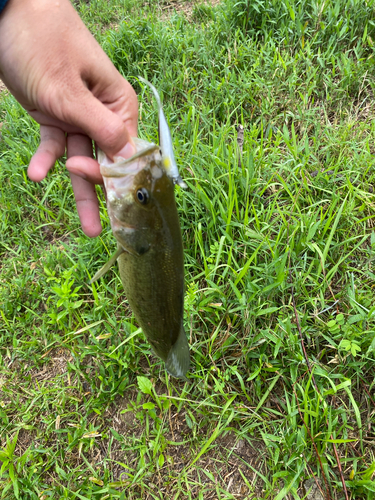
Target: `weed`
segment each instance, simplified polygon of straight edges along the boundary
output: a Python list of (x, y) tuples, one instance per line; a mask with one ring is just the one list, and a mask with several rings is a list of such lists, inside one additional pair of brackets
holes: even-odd
[[(345, 498), (343, 479), (352, 498), (374, 498), (374, 378), (375, 326), (374, 137), (374, 5), (372, 1), (227, 0), (217, 7), (196, 4), (189, 19), (176, 13), (160, 18), (165, 2), (77, 2), (77, 9), (121, 72), (133, 83), (140, 97), (140, 136), (156, 142), (157, 113), (150, 95), (139, 87), (136, 78), (141, 73), (156, 85), (162, 96), (180, 169), (188, 190), (175, 189), (185, 248), (186, 299), (185, 318), (194, 363), (189, 383), (170, 379), (144, 339), (125, 299), (116, 266), (100, 283), (88, 285), (89, 277), (107, 261), (115, 246), (101, 197), (102, 236), (92, 241), (82, 234), (63, 160), (48, 179), (37, 185), (27, 180), (26, 167), (39, 142), (36, 126), (10, 95), (1, 95), (0, 190), (0, 450), (2, 498), (157, 499), (304, 498), (303, 481), (314, 476), (327, 499)], [(238, 125), (244, 126), (243, 151), (238, 148)]]

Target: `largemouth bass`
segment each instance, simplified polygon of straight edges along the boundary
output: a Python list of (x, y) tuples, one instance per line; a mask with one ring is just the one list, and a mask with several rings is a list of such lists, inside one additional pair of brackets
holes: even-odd
[(183, 252), (181, 232), (174, 194), (174, 183), (184, 185), (177, 168), (173, 153), (170, 131), (163, 113), (159, 96), (155, 88), (145, 81), (152, 89), (157, 99), (159, 110), (159, 146), (137, 138), (133, 139), (137, 153), (129, 159), (115, 158), (114, 162), (110, 161), (103, 152), (99, 151), (98, 159), (106, 190), (107, 200), (107, 208), (113, 233), (118, 243), (118, 249), (108, 262), (94, 277), (91, 282), (100, 278), (117, 260), (121, 279), (127, 299), (134, 314), (153, 350), (165, 363), (167, 371), (176, 378), (184, 378), (190, 364), (189, 348), (183, 325), (184, 283)]

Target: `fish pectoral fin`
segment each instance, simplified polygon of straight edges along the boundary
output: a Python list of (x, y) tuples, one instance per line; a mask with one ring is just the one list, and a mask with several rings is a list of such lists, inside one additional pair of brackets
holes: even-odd
[(132, 242), (128, 243), (121, 242), (121, 246), (123, 247), (121, 253), (125, 253), (125, 252), (137, 257), (141, 256), (148, 252), (151, 247), (151, 245), (147, 242), (141, 242), (137, 244), (132, 244)]
[(121, 247), (119, 245), (119, 247), (115, 253), (111, 257), (107, 263), (98, 271), (90, 281), (90, 285), (91, 284), (96, 281), (104, 275), (114, 264), (117, 260), (120, 255), (126, 251)]
[(121, 229), (120, 230), (113, 232), (117, 240), (119, 245), (128, 253), (138, 257), (143, 255), (149, 251), (151, 247), (148, 237), (143, 230), (123, 231), (125, 230)]

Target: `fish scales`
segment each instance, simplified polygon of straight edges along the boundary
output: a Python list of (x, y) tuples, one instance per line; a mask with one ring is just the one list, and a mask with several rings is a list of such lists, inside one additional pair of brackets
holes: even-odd
[[(181, 233), (174, 196), (174, 187), (172, 181), (164, 174), (161, 179), (157, 179), (154, 188), (152, 216), (149, 222), (148, 230), (153, 230), (153, 240), (150, 239), (150, 249), (142, 256), (127, 252), (122, 253), (118, 259), (119, 270), (125, 293), (132, 309), (144, 333), (158, 356), (166, 362), (171, 347), (176, 343), (180, 331), (183, 314), (184, 286), (183, 263), (183, 251)], [(139, 185), (140, 179), (134, 183)], [(127, 214), (128, 221), (131, 215)]]

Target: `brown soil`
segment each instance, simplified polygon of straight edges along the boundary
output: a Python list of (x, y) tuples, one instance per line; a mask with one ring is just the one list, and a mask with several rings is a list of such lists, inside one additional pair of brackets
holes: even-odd
[[(164, 445), (162, 451), (165, 458), (165, 464), (158, 469), (151, 466), (155, 471), (147, 480), (148, 487), (147, 491), (138, 486), (132, 486), (130, 473), (136, 469), (140, 456), (137, 444), (149, 439), (145, 433), (145, 422), (139, 419), (135, 402), (138, 395), (138, 389), (134, 388), (112, 402), (101, 417), (95, 414), (90, 415), (88, 419), (92, 425), (100, 425), (99, 435), (94, 446), (85, 452), (85, 456), (92, 464), (96, 464), (97, 473), (100, 478), (104, 462), (109, 466), (113, 480), (123, 482), (129, 493), (128, 499), (139, 498), (151, 500), (162, 493), (164, 498), (172, 498), (175, 491), (181, 491), (179, 499), (196, 498), (203, 492), (205, 500), (216, 500), (218, 489), (229, 492), (234, 498), (243, 499), (254, 496), (262, 499), (262, 485), (257, 472), (267, 475), (265, 462), (267, 453), (264, 443), (251, 435), (239, 436), (235, 430), (225, 431), (214, 440), (209, 449), (197, 462), (193, 461), (213, 431), (199, 424), (200, 414), (195, 414), (197, 424), (194, 430), (194, 439), (186, 420), (186, 410), (183, 406), (179, 412), (173, 405), (168, 414), (164, 414), (163, 431)], [(67, 363), (72, 361), (71, 351), (63, 348), (56, 348), (46, 353), (48, 361), (41, 367), (30, 367), (29, 375), (35, 388), (41, 385), (56, 386), (56, 384), (68, 384), (76, 400), (81, 400), (80, 410), (84, 415), (85, 407), (81, 397), (90, 395), (92, 389), (83, 379), (68, 373)], [(32, 445), (36, 446), (43, 432), (44, 424), (38, 424), (39, 430), (20, 429), (17, 446), (17, 454), (21, 455)], [(73, 467), (86, 467), (78, 449), (69, 452), (65, 458)], [(63, 429), (69, 424), (62, 418), (57, 417), (55, 425), (56, 429)], [(166, 393), (166, 387), (161, 382), (157, 384), (156, 391), (160, 396)], [(52, 435), (48, 439), (48, 446), (57, 446)], [(55, 478), (53, 474), (45, 478), (47, 482), (53, 484)], [(5, 395), (0, 392), (0, 399), (7, 403)], [(143, 396), (141, 403), (151, 400), (147, 396)], [(96, 377), (94, 366), (89, 376)], [(149, 419), (150, 430), (154, 425), (154, 421)], [(116, 432), (113, 440), (111, 428)], [(5, 440), (0, 440), (0, 446), (5, 444)], [(25, 392), (25, 404), (28, 397)], [(190, 492), (184, 492), (187, 486)], [(145, 455), (146, 462), (150, 459)]]
[(202, 1), (196, 0), (167, 0), (162, 4), (160, 8), (164, 15), (167, 15), (171, 14), (175, 11), (180, 13), (181, 12), (185, 14), (187, 18), (190, 18), (192, 14), (195, 7), (204, 4), (208, 4), (214, 6), (219, 4), (222, 0), (206, 0)]
[[(192, 431), (186, 424), (184, 409), (178, 413), (171, 412), (167, 426), (169, 431), (164, 434), (165, 440), (169, 443), (163, 451), (164, 456), (168, 458), (163, 467), (150, 478), (149, 483), (151, 487), (149, 492), (141, 491), (137, 489), (132, 492), (137, 499), (141, 495), (145, 500), (149, 500), (162, 493), (164, 498), (172, 498), (172, 494), (177, 491), (180, 477), (187, 475), (191, 497), (180, 496), (181, 499), (190, 498), (199, 498), (199, 494), (204, 487), (204, 499), (208, 500), (217, 498), (217, 488), (229, 492), (238, 499), (246, 498), (251, 493), (261, 496), (262, 490), (258, 477), (254, 470), (265, 473), (265, 465), (266, 451), (263, 442), (251, 438), (239, 439), (233, 431), (224, 433), (215, 440), (207, 453), (203, 455), (198, 461), (190, 465), (201, 448), (207, 437), (205, 427), (200, 427), (196, 432), (200, 443), (195, 450), (191, 442)], [(144, 425), (138, 421), (134, 412), (130, 408), (129, 401), (135, 401), (137, 392), (132, 395), (128, 394), (109, 409), (107, 416), (109, 426), (123, 437), (126, 448), (130, 449), (134, 437), (140, 437), (144, 431)], [(126, 481), (128, 471), (120, 464), (125, 464), (130, 468), (135, 468), (140, 455), (132, 451), (124, 452), (123, 448), (118, 441), (112, 441), (111, 457), (114, 461), (113, 470), (114, 480)]]

